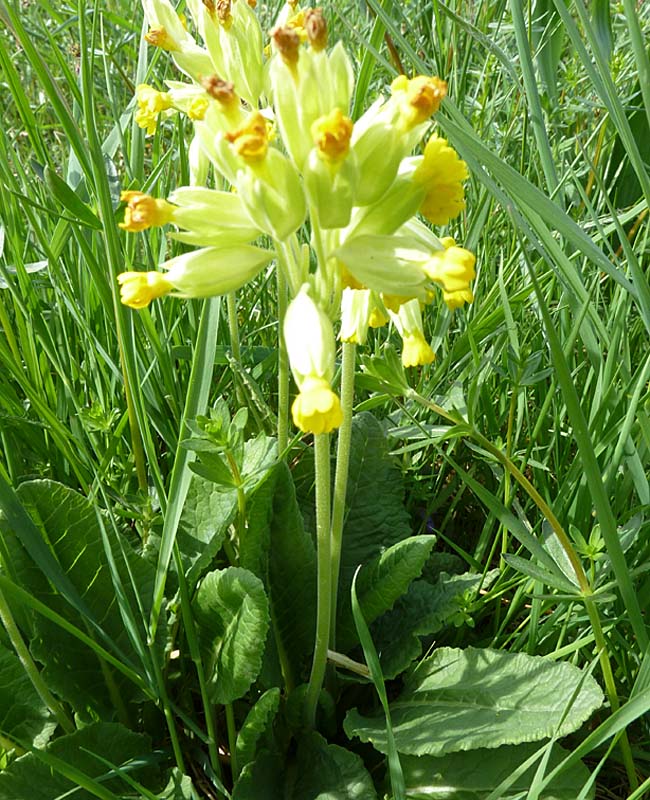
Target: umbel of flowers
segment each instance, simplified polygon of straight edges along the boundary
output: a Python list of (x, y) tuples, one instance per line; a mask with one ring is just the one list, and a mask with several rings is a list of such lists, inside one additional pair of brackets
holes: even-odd
[[(199, 248), (163, 262), (160, 272), (125, 272), (119, 276), (122, 301), (137, 309), (166, 294), (188, 298), (218, 295), (238, 289), (274, 261), (289, 286), (290, 307), (283, 326), (287, 350), (299, 393), (292, 407), (293, 422), (303, 431), (319, 434), (339, 427), (343, 415), (331, 386), (335, 356), (335, 329), (343, 342), (365, 343), (369, 328), (393, 323), (403, 338), (402, 360), (406, 367), (430, 363), (435, 356), (423, 333), (421, 310), (434, 301), (436, 287), (451, 310), (473, 301), (474, 256), (449, 238), (438, 239), (419, 215), (435, 225), (445, 225), (465, 208), (463, 182), (468, 176), (466, 166), (442, 137), (430, 132), (431, 120), (446, 94), (446, 83), (435, 76), (398, 77), (355, 123), (348, 117), (354, 82), (352, 66), (340, 42), (328, 51), (326, 23), (319, 9), (302, 8), (290, 1), (281, 10), (267, 47), (251, 0), (188, 0), (189, 20), (179, 16), (167, 0), (142, 0), (149, 28), (145, 38), (151, 45), (167, 51), (187, 81), (168, 81), (164, 92), (143, 84), (136, 88), (136, 122), (151, 135), (160, 119), (180, 111), (194, 121), (194, 138), (190, 147), (192, 186), (178, 189), (165, 201), (131, 190), (121, 194), (126, 206), (122, 229), (137, 233), (151, 226), (174, 225), (170, 237)], [(211, 165), (217, 182), (231, 184), (231, 192), (206, 188)], [(298, 240), (301, 230), (309, 237), (309, 249)], [(254, 244), (263, 234), (272, 247)], [(203, 40), (200, 47), (191, 30)]]

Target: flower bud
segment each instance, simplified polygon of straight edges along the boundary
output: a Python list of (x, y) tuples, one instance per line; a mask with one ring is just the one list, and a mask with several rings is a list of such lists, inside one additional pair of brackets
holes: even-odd
[(344, 288), (342, 293), (341, 304), (341, 326), (339, 334), (340, 341), (359, 344), (365, 344), (373, 305), (371, 297), (373, 293), (369, 290), (359, 290)]
[(170, 52), (174, 61), (180, 70), (196, 80), (203, 74), (209, 74), (214, 71), (209, 55), (204, 49), (197, 45), (194, 39), (185, 28), (184, 21), (177, 13), (168, 0), (142, 0), (145, 13), (150, 28), (145, 37), (147, 42)]
[(427, 277), (422, 266), (429, 256), (429, 252), (423, 250), (417, 242), (409, 237), (396, 234), (391, 236), (368, 235), (352, 236), (331, 253), (340, 260), (356, 280), (366, 287), (381, 293), (406, 297), (424, 299), (426, 292)]
[(250, 218), (259, 229), (278, 240), (284, 240), (298, 229), (304, 221), (307, 211), (303, 187), (298, 172), (288, 158), (274, 148), (269, 148), (266, 158), (261, 164), (253, 164), (237, 173), (235, 181), (236, 188)]
[(169, 196), (169, 201), (174, 204), (171, 216), (171, 222), (186, 230), (180, 233), (171, 233), (170, 237), (188, 244), (204, 246), (225, 246), (249, 242), (257, 238), (261, 232), (251, 221), (239, 196), (235, 193), (210, 189), (197, 186), (179, 188)]

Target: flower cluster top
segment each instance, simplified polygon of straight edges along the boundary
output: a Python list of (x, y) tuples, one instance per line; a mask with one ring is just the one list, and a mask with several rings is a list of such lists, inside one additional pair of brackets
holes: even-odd
[[(145, 38), (150, 45), (166, 50), (188, 81), (168, 81), (165, 92), (144, 84), (136, 88), (136, 122), (151, 135), (162, 117), (181, 111), (194, 121), (194, 138), (190, 147), (191, 186), (179, 188), (166, 199), (156, 199), (138, 191), (123, 191), (126, 208), (122, 228), (134, 232), (172, 223), (178, 229), (169, 236), (197, 248), (162, 263), (162, 271), (122, 273), (119, 278), (123, 303), (138, 309), (166, 293), (186, 298), (219, 295), (241, 287), (274, 260), (285, 275), (291, 299), (283, 326), (290, 363), (299, 391), (292, 410), (295, 424), (303, 431), (325, 433), (341, 424), (340, 402), (331, 387), (335, 362), (334, 323), (338, 323), (340, 340), (364, 344), (369, 328), (393, 322), (403, 339), (402, 361), (408, 367), (432, 362), (434, 355), (423, 334), (421, 309), (434, 300), (436, 286), (452, 310), (473, 301), (474, 255), (448, 238), (438, 239), (417, 214), (440, 227), (465, 208), (463, 183), (469, 175), (465, 164), (443, 138), (431, 133), (419, 155), (411, 155), (424, 140), (448, 88), (443, 80), (432, 76), (398, 77), (392, 82), (388, 96), (377, 99), (355, 123), (348, 117), (354, 85), (353, 68), (340, 42), (328, 51), (326, 22), (321, 11), (288, 2), (281, 10), (267, 45), (251, 0), (187, 0), (192, 26), (165, 0), (142, 0), (149, 28)], [(211, 172), (223, 190), (206, 188)], [(189, 28), (199, 33), (205, 47), (199, 45)]]

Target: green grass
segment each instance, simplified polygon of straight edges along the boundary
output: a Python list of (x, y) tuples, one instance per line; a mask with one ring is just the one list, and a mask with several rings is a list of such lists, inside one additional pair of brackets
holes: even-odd
[[(403, 2), (327, 3), (335, 35), (343, 38), (361, 70), (354, 110), (362, 110), (396, 71), (395, 53), (407, 73), (438, 73), (448, 81), (450, 91), (438, 124), (470, 167), (466, 213), (448, 232), (477, 255), (476, 302), (452, 317), (442, 305), (426, 319), (438, 358), (432, 366), (408, 376), (420, 395), (465, 410), (469, 421), (525, 474), (568, 532), (603, 597), (597, 602), (621, 710), (609, 718), (607, 709), (581, 752), (595, 769), (615, 733), (626, 729), (641, 784), (650, 776), (647, 681), (649, 639), (643, 613), (650, 600), (648, 521), (650, 285), (648, 281), (649, 124), (648, 57), (642, 37), (650, 30), (650, 5), (541, 2), (533, 31), (526, 2)], [(220, 396), (246, 403), (255, 426), (274, 432), (276, 326), (273, 283), (261, 279), (238, 295), (243, 368), (228, 363), (229, 337), (217, 305), (171, 300), (136, 314), (119, 305), (115, 277), (123, 268), (154, 266), (174, 251), (160, 235), (127, 238), (115, 225), (119, 188), (142, 187), (161, 197), (188, 179), (186, 122), (168, 122), (146, 141), (129, 114), (134, 85), (150, 74), (157, 84), (173, 73), (167, 61), (147, 64), (150, 53), (140, 45), (141, 12), (119, 0), (95, 8), (39, 3), (0, 6), (0, 93), (5, 121), (0, 136), (0, 278), (0, 475), (15, 486), (32, 477), (51, 478), (88, 493), (123, 519), (136, 519), (138, 535), (163, 534), (158, 601), (172, 554), (171, 544), (186, 489), (183, 419)], [(503, 508), (540, 536), (549, 532), (538, 508), (484, 448), (438, 430), (443, 421), (413, 399), (400, 404), (368, 391), (357, 399), (386, 419), (407, 485), (407, 501), (415, 533), (435, 529), (443, 546), (479, 573), (501, 565), (500, 577), (463, 611), (466, 624), (447, 634), (442, 644), (490, 646), (590, 664), (597, 654), (586, 608), (557, 596), (501, 559), (505, 553), (526, 555), (498, 508)], [(601, 797), (641, 799), (627, 786), (619, 749), (614, 748), (597, 778)], [(471, 487), (478, 482), (498, 503), (489, 509)], [(367, 348), (378, 355), (389, 334), (384, 329)], [(260, 3), (265, 20), (275, 12)]]

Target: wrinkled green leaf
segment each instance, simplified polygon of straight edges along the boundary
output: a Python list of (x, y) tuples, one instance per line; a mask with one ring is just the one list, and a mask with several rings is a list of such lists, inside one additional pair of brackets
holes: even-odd
[(265, 754), (245, 768), (233, 791), (233, 800), (323, 800), (376, 800), (377, 796), (372, 781), (359, 756), (337, 745), (330, 745), (318, 733), (305, 731), (299, 739), (296, 757), (285, 765), (275, 755)]
[(282, 462), (273, 468), (271, 475), (255, 491), (250, 498), (247, 511), (248, 529), (240, 544), (240, 564), (250, 570), (264, 582), (269, 597), (273, 620), (274, 636), (277, 647), (283, 650), (282, 657), (298, 677), (310, 658), (313, 648), (316, 610), (316, 556), (313, 541), (304, 529), (302, 516), (296, 500), (292, 477), (286, 464)]
[(410, 520), (403, 503), (404, 497), (404, 488), (401, 474), (393, 457), (389, 455), (388, 443), (380, 423), (370, 412), (363, 412), (353, 418), (350, 461), (346, 500), (346, 512), (343, 535), (339, 584), (339, 597), (338, 612), (340, 620), (351, 620), (350, 591), (353, 575), (359, 565), (366, 565), (388, 548), (410, 536)]
[(279, 708), (280, 694), (280, 689), (276, 687), (264, 693), (250, 710), (239, 731), (236, 743), (237, 762), (241, 769), (254, 760), (259, 741), (271, 724)]
[(237, 508), (237, 499), (236, 492), (223, 492), (209, 480), (193, 475), (183, 508), (176, 540), (178, 544), (185, 569), (188, 586), (193, 587), (202, 573), (208, 568), (212, 560), (222, 547), (228, 528), (235, 516)]
[[(142, 664), (130, 634), (144, 641), (147, 633), (139, 608), (148, 613), (148, 599), (152, 593), (154, 569), (151, 564), (134, 552), (125, 539), (113, 531), (113, 558), (133, 616), (128, 627), (119, 609), (110, 565), (105, 551), (95, 508), (85, 497), (69, 488), (51, 481), (34, 481), (21, 484), (17, 495), (39, 531), (48, 550), (56, 560), (66, 579), (82, 599), (93, 619), (100, 620), (104, 636), (89, 627), (88, 631), (99, 642), (131, 665)], [(34, 657), (44, 665), (43, 675), (50, 688), (66, 699), (83, 718), (112, 718), (115, 712), (114, 696), (109, 693), (105, 677), (111, 672), (86, 645), (41, 615), (34, 617), (31, 649)], [(3, 526), (3, 535), (11, 559), (10, 572), (22, 587), (61, 616), (78, 626), (84, 627), (83, 618), (63, 597), (55, 592), (19, 542), (13, 529)], [(125, 702), (135, 696), (136, 688), (122, 676), (114, 673), (115, 690)]]
[[(453, 753), (439, 758), (428, 756), (405, 756), (401, 759), (407, 786), (407, 797), (411, 800), (484, 800), (498, 787), (503, 785), (498, 794), (499, 800), (506, 800), (524, 797), (531, 787), (537, 767), (537, 761), (519, 774), (520, 767), (540, 750), (537, 744), (523, 744), (514, 746), (504, 746), (497, 749), (479, 749), (468, 752)], [(579, 762), (561, 774), (537, 796), (539, 800), (575, 800), (589, 777), (589, 771)], [(546, 772), (558, 764), (568, 753), (558, 745), (554, 745), (547, 765)], [(586, 798), (593, 798), (595, 792), (591, 791)]]
[(231, 567), (211, 572), (204, 577), (193, 602), (193, 606), (208, 681), (214, 703), (230, 703), (244, 695), (258, 675), (261, 667), (269, 619), (268, 604), (262, 581), (246, 569)]
[[(390, 706), (398, 752), (415, 755), (440, 755), (483, 747), (491, 748), (566, 735), (578, 729), (603, 702), (603, 695), (596, 681), (571, 664), (553, 662), (540, 657), (482, 649), (442, 648), (420, 663), (409, 678), (402, 693)], [(347, 714), (344, 724), (346, 733), (372, 743), (376, 749), (386, 753), (387, 744), (384, 716), (362, 717), (355, 709)]]
[(394, 609), (377, 620), (372, 627), (372, 635), (379, 651), (383, 674), (388, 679), (394, 678), (406, 669), (422, 652), (421, 637), (433, 635), (448, 625), (462, 622), (462, 602), (464, 598), (473, 599), (480, 585), (487, 588), (499, 573), (495, 570), (485, 576), (469, 573), (450, 576), (443, 572), (438, 575), (438, 580), (433, 584), (423, 580), (414, 581), (405, 595), (397, 601)]
[(52, 718), (46, 706), (34, 688), (17, 656), (0, 645), (0, 733), (21, 746), (32, 745), (36, 747), (44, 746), (56, 728), (56, 723)]
[[(358, 600), (366, 623), (370, 624), (382, 614), (392, 608), (396, 600), (406, 592), (411, 582), (419, 576), (435, 542), (435, 537), (427, 535), (409, 537), (387, 549), (361, 570), (357, 582)], [(343, 616), (337, 628), (337, 646), (344, 652), (358, 641), (353, 620)]]
[[(155, 783), (157, 779), (157, 768), (142, 764), (140, 760), (151, 757), (151, 743), (148, 736), (135, 733), (116, 723), (95, 723), (71, 734), (56, 739), (45, 750), (45, 755), (55, 757), (93, 780), (106, 775), (109, 770), (93, 753), (133, 774), (136, 779), (145, 784)], [(34, 800), (57, 800), (65, 794), (74, 790), (79, 785), (49, 766), (34, 753), (29, 753), (15, 760), (0, 776), (0, 800), (17, 800), (22, 797)], [(128, 789), (125, 783), (119, 776), (100, 781), (103, 787), (109, 791), (120, 794)], [(96, 794), (77, 788), (71, 796), (76, 800), (95, 800)], [(129, 761), (139, 759), (138, 768), (129, 768)]]

